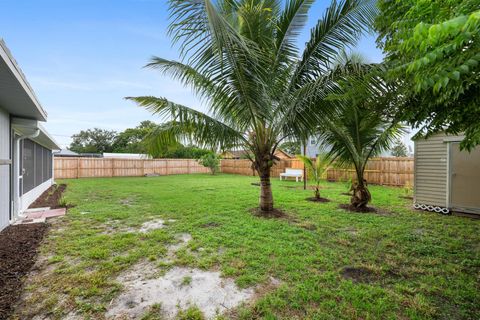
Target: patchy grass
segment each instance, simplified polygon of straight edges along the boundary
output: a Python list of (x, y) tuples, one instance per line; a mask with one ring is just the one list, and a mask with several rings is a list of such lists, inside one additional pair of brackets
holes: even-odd
[[(55, 222), (42, 249), (43, 256), (47, 258), (43, 271), (33, 275), (29, 281), (24, 301), (17, 310), (17, 318), (22, 319), (34, 314), (42, 314), (59, 320), (69, 314), (101, 319), (110, 303), (122, 291), (122, 285), (115, 280), (120, 273), (146, 259), (155, 263), (165, 272), (174, 265), (207, 270), (219, 270), (223, 276), (233, 278), (240, 287), (267, 286), (272, 276), (280, 281), (280, 285), (257, 295), (257, 299), (226, 316), (245, 319), (480, 319), (480, 221), (411, 210), (409, 200), (400, 198), (403, 189), (371, 186), (373, 205), (379, 213), (352, 213), (338, 208), (339, 204), (348, 203), (349, 198), (341, 193), (347, 191), (342, 183), (322, 183), (321, 195), (331, 202), (317, 203), (305, 200), (313, 191), (285, 187), (302, 185), (287, 181), (272, 181), (276, 207), (287, 214), (287, 218), (262, 218), (252, 214), (250, 210), (257, 205), (259, 188), (251, 184), (256, 178), (231, 175), (184, 175), (160, 177), (69, 180), (65, 200), (75, 205), (64, 218)], [(178, 234), (189, 233), (193, 238), (178, 251), (171, 262), (165, 262), (169, 247), (178, 242)], [(165, 227), (139, 232), (143, 224), (153, 220), (165, 221)], [(144, 319), (160, 319), (161, 301), (145, 314)], [(178, 315), (183, 319), (202, 319), (197, 310), (191, 309)]]

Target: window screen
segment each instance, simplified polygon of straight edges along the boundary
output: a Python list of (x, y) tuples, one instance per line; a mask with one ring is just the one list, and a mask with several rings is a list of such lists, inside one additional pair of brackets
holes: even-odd
[(43, 180), (43, 174), (42, 170), (43, 166), (42, 167), (43, 159), (43, 147), (38, 145), (35, 145), (35, 186), (38, 186)]
[(23, 194), (31, 190), (35, 187), (35, 145), (33, 141), (29, 140), (23, 140), (23, 170), (24, 168), (23, 177)]
[(24, 172), (23, 175), (23, 194), (31, 190), (46, 181), (52, 178), (52, 154), (50, 150), (30, 140), (27, 139), (23, 141), (22, 155)]
[(53, 175), (53, 166), (52, 168), (53, 163), (52, 154), (51, 150), (48, 150), (47, 148), (47, 160), (48, 158), (47, 165), (47, 175), (48, 179), (51, 179)]

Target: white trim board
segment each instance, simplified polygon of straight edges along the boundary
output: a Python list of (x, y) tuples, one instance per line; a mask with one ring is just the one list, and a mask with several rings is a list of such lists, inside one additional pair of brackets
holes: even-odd
[(21, 203), (20, 208), (20, 212), (23, 212), (28, 209), (29, 206), (45, 191), (53, 184), (53, 178), (52, 178), (44, 182), (43, 182), (43, 183), (24, 194), (20, 197), (20, 201)]

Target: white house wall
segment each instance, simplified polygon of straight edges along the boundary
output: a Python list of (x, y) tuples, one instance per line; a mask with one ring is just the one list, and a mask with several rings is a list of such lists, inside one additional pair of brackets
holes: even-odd
[[(6, 164), (0, 164), (0, 230), (8, 226), (10, 218), (9, 219), (10, 203), (10, 165)], [(10, 120), (9, 115), (7, 112), (0, 108), (0, 161), (6, 160), (10, 160)]]

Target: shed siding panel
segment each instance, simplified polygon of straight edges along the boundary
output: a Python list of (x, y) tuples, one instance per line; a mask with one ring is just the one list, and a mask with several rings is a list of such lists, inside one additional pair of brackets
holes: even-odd
[[(0, 230), (8, 226), (9, 222), (10, 198), (10, 165), (6, 164), (0, 164)], [(7, 112), (0, 108), (0, 160), (10, 160), (10, 120), (9, 115)]]
[(447, 178), (448, 170), (448, 144), (444, 142), (445, 134), (437, 134), (425, 139), (419, 139), (415, 141), (415, 202), (419, 204), (424, 204), (445, 207), (447, 207), (447, 186), (448, 182)]

